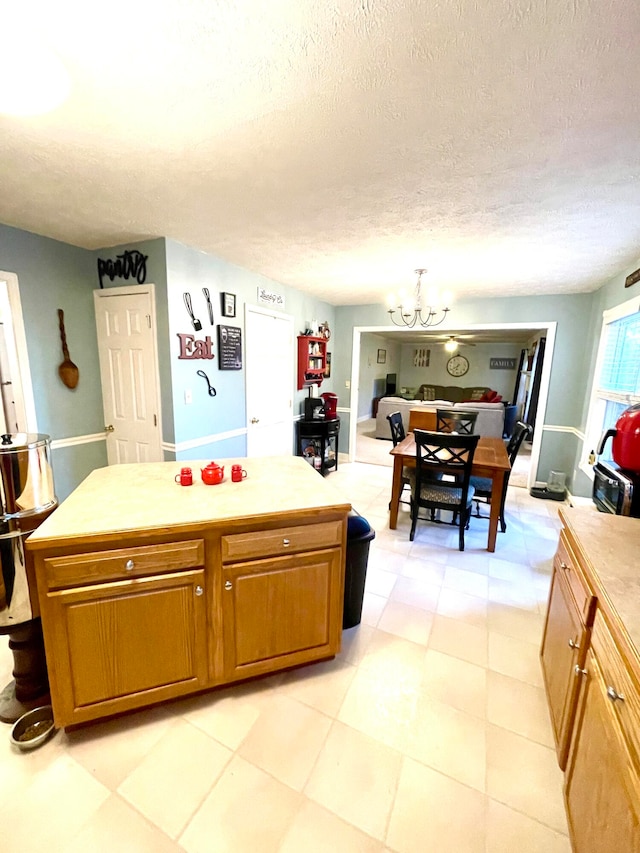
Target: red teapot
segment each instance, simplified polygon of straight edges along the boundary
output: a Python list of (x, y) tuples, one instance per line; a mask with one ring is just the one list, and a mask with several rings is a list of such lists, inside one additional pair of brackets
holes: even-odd
[(219, 466), (216, 462), (211, 462), (201, 470), (201, 477), (203, 482), (208, 485), (213, 485), (222, 483), (224, 476), (224, 466)]

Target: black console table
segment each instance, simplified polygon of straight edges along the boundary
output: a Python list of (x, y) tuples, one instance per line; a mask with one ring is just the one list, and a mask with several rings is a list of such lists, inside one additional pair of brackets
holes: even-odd
[(328, 419), (299, 420), (296, 422), (297, 454), (305, 459), (324, 476), (331, 471), (337, 469), (338, 463), (338, 446), (340, 423), (340, 418)]

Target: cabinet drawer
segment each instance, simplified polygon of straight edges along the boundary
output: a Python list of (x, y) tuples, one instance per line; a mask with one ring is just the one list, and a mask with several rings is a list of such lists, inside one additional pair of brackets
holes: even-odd
[(592, 625), (595, 609), (595, 597), (586, 578), (582, 572), (566, 537), (565, 531), (561, 531), (558, 548), (555, 557), (555, 564), (557, 568), (563, 575), (570, 589), (582, 619), (588, 628)]
[(194, 540), (174, 543), (138, 547), (50, 558), (44, 560), (44, 572), (47, 589), (63, 588), (82, 584), (172, 572), (181, 569), (196, 568), (204, 565), (204, 540)]
[(224, 536), (221, 538), (222, 562), (226, 563), (264, 557), (275, 556), (304, 551), (313, 551), (321, 548), (334, 547), (342, 544), (342, 535), (343, 525), (341, 521), (329, 522)]
[(621, 731), (632, 757), (637, 773), (640, 769), (640, 686), (638, 682), (638, 674), (632, 674), (614, 639), (602, 613), (597, 611), (591, 637), (591, 648), (602, 673), (608, 702), (620, 725)]

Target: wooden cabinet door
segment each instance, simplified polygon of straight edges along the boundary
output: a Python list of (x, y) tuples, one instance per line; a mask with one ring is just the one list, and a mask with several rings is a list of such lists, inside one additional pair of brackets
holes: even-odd
[(578, 694), (579, 680), (575, 673), (575, 668), (584, 658), (584, 648), (586, 640), (586, 632), (568, 586), (556, 567), (553, 574), (551, 589), (541, 652), (541, 661), (560, 768), (565, 769)]
[(338, 548), (324, 551), (234, 564), (224, 568), (222, 597), (223, 607), (225, 680), (235, 680), (335, 655), (340, 650), (342, 613), (341, 552)]
[(565, 798), (575, 853), (603, 853), (610, 850), (619, 853), (640, 853), (640, 783), (634, 763), (631, 759), (611, 702), (607, 697), (607, 687), (593, 652), (588, 651), (585, 684), (576, 723), (577, 728), (566, 775)]
[(206, 621), (203, 569), (51, 592), (46, 597), (47, 658), (49, 664), (56, 726), (64, 726), (131, 709), (193, 691), (207, 684)]

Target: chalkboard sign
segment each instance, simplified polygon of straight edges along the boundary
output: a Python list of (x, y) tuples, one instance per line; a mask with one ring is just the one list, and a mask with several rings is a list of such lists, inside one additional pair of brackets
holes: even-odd
[(219, 359), (217, 367), (221, 370), (238, 370), (242, 369), (242, 355), (241, 328), (237, 327), (222, 325), (218, 325), (217, 330)]

